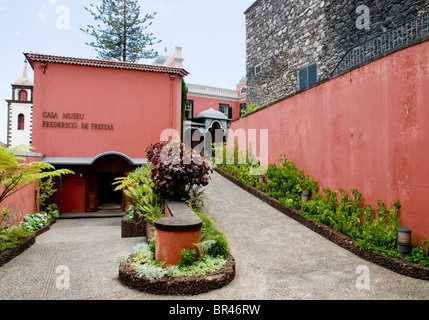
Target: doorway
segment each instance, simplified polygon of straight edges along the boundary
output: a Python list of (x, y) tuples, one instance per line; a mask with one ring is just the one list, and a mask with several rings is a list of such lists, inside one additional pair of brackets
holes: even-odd
[(114, 182), (116, 177), (120, 177), (124, 174), (122, 172), (118, 173), (112, 172), (98, 172), (97, 175), (97, 182), (98, 188), (97, 192), (98, 202), (98, 210), (122, 210), (123, 206), (123, 195), (122, 191), (114, 191), (115, 186), (111, 184)]

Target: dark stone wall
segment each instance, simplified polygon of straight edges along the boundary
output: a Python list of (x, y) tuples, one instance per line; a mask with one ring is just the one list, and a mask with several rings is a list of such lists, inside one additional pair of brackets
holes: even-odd
[[(316, 61), (318, 65), (318, 80), (324, 79), (329, 76), (348, 49), (353, 47), (376, 35), (399, 26), (409, 20), (423, 13), (429, 7), (429, 0), (366, 0), (362, 1), (342, 0), (258, 0), (246, 12), (246, 49), (247, 83), (248, 87), (247, 96), (248, 104), (264, 105), (292, 94), (299, 90), (298, 73), (300, 69)], [(356, 21), (363, 13), (355, 11), (360, 4), (368, 7), (370, 20), (369, 29), (357, 28)], [(255, 76), (254, 68), (258, 64), (262, 64), (262, 72)]]

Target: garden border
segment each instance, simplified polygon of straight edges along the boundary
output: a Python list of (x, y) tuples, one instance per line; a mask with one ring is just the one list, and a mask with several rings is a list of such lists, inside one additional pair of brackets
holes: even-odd
[(235, 277), (235, 261), (231, 254), (227, 258), (227, 263), (220, 269), (206, 275), (182, 277), (167, 277), (159, 279), (151, 280), (144, 276), (138, 276), (136, 271), (129, 266), (123, 266), (119, 267), (119, 281), (127, 287), (152, 294), (163, 295), (196, 295), (208, 292), (228, 285)]
[(6, 264), (13, 259), (18, 256), (32, 246), (36, 241), (36, 237), (40, 235), (49, 230), (52, 225), (56, 222), (56, 218), (49, 221), (47, 225), (33, 232), (32, 232), (13, 248), (7, 249), (0, 252), (0, 268)]
[[(231, 254), (229, 254), (225, 265), (221, 268), (209, 274), (196, 276), (178, 277), (166, 277), (159, 279), (151, 280), (144, 276), (138, 276), (136, 271), (132, 269), (129, 265), (119, 267), (119, 281), (129, 288), (152, 294), (165, 295), (196, 295), (218, 289), (227, 285), (235, 278), (235, 260)], [(150, 220), (145, 219), (141, 222), (144, 226), (140, 227), (137, 223), (123, 219), (121, 220), (122, 236), (127, 235), (130, 237), (145, 237), (148, 244), (155, 239), (153, 233), (156, 228)], [(140, 228), (138, 231), (136, 228)]]
[(299, 211), (285, 206), (276, 199), (269, 196), (264, 192), (243, 182), (236, 177), (219, 168), (213, 168), (214, 171), (251, 194), (293, 219), (315, 232), (341, 247), (358, 256), (366, 260), (390, 270), (403, 275), (423, 280), (429, 280), (429, 268), (409, 262), (405, 260), (401, 260), (367, 249), (363, 249), (359, 248), (355, 240), (335, 230), (328, 226), (313, 220), (300, 214)]

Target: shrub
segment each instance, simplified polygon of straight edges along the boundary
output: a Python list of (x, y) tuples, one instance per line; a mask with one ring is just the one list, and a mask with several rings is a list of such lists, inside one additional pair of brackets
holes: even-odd
[(6, 228), (0, 229), (0, 252), (4, 250), (9, 249), (14, 247), (30, 234), (31, 233), (23, 229), (21, 229), (17, 227), (9, 227), (11, 228)]
[(147, 157), (153, 166), (151, 173), (151, 177), (155, 183), (163, 199), (178, 200), (188, 199), (190, 191), (196, 186), (205, 186), (208, 184), (212, 170), (209, 163), (205, 160), (193, 150), (188, 148), (182, 143), (171, 141), (167, 142), (160, 142), (154, 145), (150, 145), (147, 149)]

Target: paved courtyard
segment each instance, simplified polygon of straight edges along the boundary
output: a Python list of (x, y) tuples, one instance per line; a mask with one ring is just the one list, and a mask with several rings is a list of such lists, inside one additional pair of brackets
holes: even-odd
[[(121, 239), (120, 218), (74, 219), (60, 219), (45, 233), (39, 236), (33, 246), (0, 269), (0, 299), (133, 299), (156, 300), (166, 299), (245, 300), (262, 299), (266, 300), (309, 299), (429, 299), (429, 281), (415, 279), (400, 275), (364, 260), (341, 248), (303, 226), (244, 191), (219, 175), (215, 172), (206, 191), (207, 196), (205, 212), (211, 216), (228, 237), (237, 268), (236, 278), (226, 287), (204, 294), (190, 297), (166, 296), (156, 296), (126, 288), (118, 280), (118, 272), (113, 260), (119, 252), (131, 252), (133, 247), (144, 240), (143, 238)], [(359, 288), (361, 276), (360, 270), (367, 270), (369, 288)], [(69, 271), (69, 289), (58, 289), (57, 284), (64, 284), (61, 280), (65, 274), (65, 270)]]

